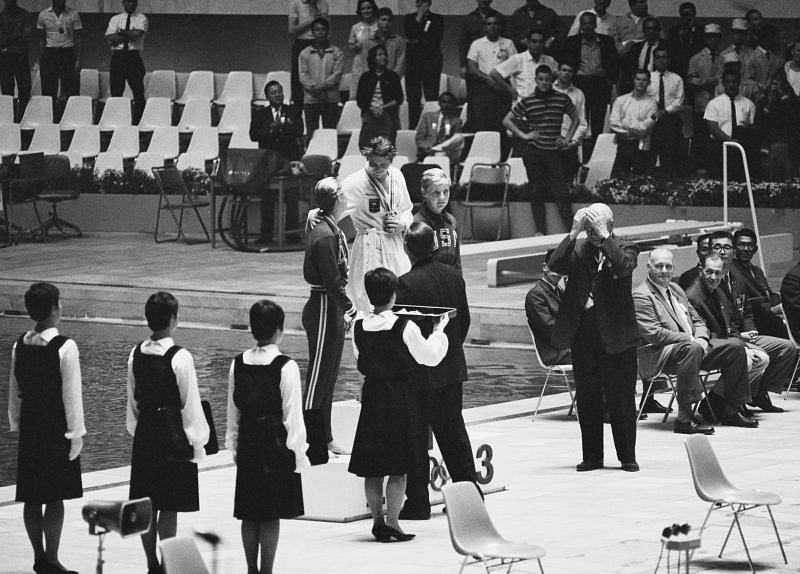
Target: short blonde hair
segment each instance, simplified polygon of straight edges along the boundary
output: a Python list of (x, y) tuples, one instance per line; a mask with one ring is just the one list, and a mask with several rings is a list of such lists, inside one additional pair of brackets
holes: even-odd
[(326, 177), (318, 182), (315, 187), (313, 194), (314, 201), (324, 213), (329, 214), (332, 212), (341, 194), (341, 185), (339, 181), (336, 177)]
[(422, 175), (420, 185), (423, 194), (426, 193), (435, 187), (445, 187), (450, 188), (452, 184), (451, 178), (440, 168), (437, 167), (426, 170)]

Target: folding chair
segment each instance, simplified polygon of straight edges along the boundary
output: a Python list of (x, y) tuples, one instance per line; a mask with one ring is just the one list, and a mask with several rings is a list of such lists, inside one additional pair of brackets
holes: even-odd
[(729, 509), (733, 516), (731, 523), (719, 554), (721, 558), (735, 524), (742, 540), (751, 571), (755, 574), (755, 570), (739, 519), (747, 511), (762, 506), (766, 507), (785, 563), (788, 563), (781, 539), (770, 506), (782, 503), (780, 496), (771, 492), (754, 489), (740, 489), (731, 484), (722, 469), (708, 437), (704, 435), (693, 435), (684, 440), (696, 492), (700, 499), (711, 503), (700, 531), (700, 536), (707, 525), (711, 513), (716, 510)]
[(37, 126), (45, 124), (52, 124), (53, 120), (53, 109), (52, 98), (49, 96), (32, 96), (28, 102), (21, 121), (20, 126), (22, 130), (34, 130)]
[[(503, 220), (502, 213), (506, 212), (507, 229), (510, 233), (511, 226), (510, 215), (510, 207), (508, 201), (508, 188), (510, 172), (510, 167), (505, 163), (474, 163), (471, 168), (465, 199), (462, 203), (469, 213), (470, 221), (470, 227), (473, 239), (476, 239), (474, 231), (474, 209), (500, 208), (500, 215), (498, 219), (497, 232), (495, 240), (500, 240), (502, 234)], [(502, 197), (501, 201), (475, 199), (475, 195), (496, 194), (498, 188), (502, 188)]]
[[(646, 399), (655, 385), (656, 380), (660, 380), (666, 383), (671, 394), (670, 398), (662, 419), (662, 423), (666, 422), (676, 398), (676, 388), (677, 380), (674, 374), (660, 372), (648, 379), (642, 376), (640, 371), (639, 377), (643, 382), (643, 390), (637, 415), (637, 424), (641, 417), (644, 407)], [(701, 400), (696, 403), (693, 411), (696, 412), (701, 402), (705, 401), (712, 416), (714, 424), (718, 424), (719, 418), (713, 409), (707, 395), (709, 391), (708, 381), (711, 375), (720, 373), (719, 369), (710, 371), (701, 369), (699, 373), (701, 385)]]
[(214, 100), (214, 104), (220, 106), (225, 106), (232, 101), (237, 100), (245, 100), (249, 102), (253, 99), (253, 74), (249, 71), (231, 71), (228, 74), (220, 97)]
[(218, 126), (219, 133), (232, 133), (237, 130), (242, 130), (249, 131), (251, 120), (251, 100), (229, 100), (225, 106), (221, 117)]
[(204, 101), (208, 106), (214, 98), (214, 75), (212, 71), (203, 71), (195, 70), (190, 73), (184, 89), (180, 97), (177, 101), (178, 104), (184, 105), (189, 101), (193, 99)]
[(138, 124), (138, 128), (140, 132), (151, 132), (158, 128), (170, 126), (172, 122), (172, 101), (167, 97), (152, 97), (147, 99), (142, 115)]
[[(152, 169), (160, 194), (154, 237), (155, 243), (183, 240), (186, 244), (196, 243), (187, 238), (183, 229), (184, 213), (188, 209), (194, 212), (206, 237), (206, 241), (212, 241), (212, 237), (209, 233), (198, 210), (205, 207), (211, 208), (213, 189), (209, 189), (204, 186), (197, 186), (187, 187), (184, 182), (180, 171), (174, 167), (163, 167)], [(177, 227), (177, 233), (175, 237), (170, 239), (159, 239), (159, 229), (162, 210), (169, 212)], [(214, 233), (214, 220), (210, 222), (212, 233)]]
[(538, 350), (534, 334), (529, 325), (529, 331), (537, 360), (541, 368), (547, 370), (546, 378), (544, 383), (532, 417), (534, 423), (537, 415), (551, 375), (555, 374), (564, 378), (566, 388), (570, 396), (571, 402), (568, 415), (572, 415), (575, 410), (575, 398), (569, 377), (573, 370), (572, 364), (549, 365), (544, 362)]
[(68, 158), (72, 167), (83, 167), (85, 159), (94, 158), (100, 153), (100, 131), (98, 126), (94, 125), (83, 125), (76, 128), (68, 150), (59, 154)]
[(502, 537), (496, 529), (475, 484), (464, 481), (443, 485), (442, 492), (447, 510), (447, 518), (452, 546), (457, 553), (464, 556), (459, 574), (468, 566), (481, 566), (487, 573), (497, 569), (503, 569), (508, 574), (516, 564), (529, 560), (536, 560), (542, 574), (544, 574), (541, 559), (546, 553), (544, 549), (536, 545), (509, 541)]
[(160, 544), (163, 566), (166, 574), (210, 574), (205, 564), (194, 540), (187, 537), (174, 537), (162, 541)]
[[(45, 182), (33, 198), (33, 206), (39, 226), (37, 231), (43, 239), (47, 237), (50, 229), (54, 227), (59, 230), (63, 238), (67, 238), (66, 229), (74, 231), (77, 237), (82, 237), (82, 232), (78, 226), (58, 217), (57, 206), (61, 201), (77, 200), (81, 192), (76, 182), (68, 186), (66, 179), (70, 172), (70, 162), (66, 157), (58, 155), (45, 156), (45, 176), (51, 183)], [(42, 222), (40, 217), (37, 202), (42, 201), (49, 203), (51, 208), (49, 217), (46, 221)], [(98, 135), (98, 147), (99, 145), (99, 133)]]
[(501, 149), (500, 136), (499, 132), (489, 131), (480, 131), (475, 133), (472, 145), (468, 153), (467, 158), (476, 157), (483, 157), (488, 158), (490, 163), (498, 163), (501, 159)]
[(101, 131), (112, 131), (119, 127), (132, 125), (132, 116), (131, 99), (126, 97), (109, 97), (106, 101), (98, 124)]
[(145, 88), (145, 96), (148, 101), (152, 98), (166, 98), (172, 102), (177, 96), (176, 74), (174, 70), (154, 70), (149, 77), (149, 81)]

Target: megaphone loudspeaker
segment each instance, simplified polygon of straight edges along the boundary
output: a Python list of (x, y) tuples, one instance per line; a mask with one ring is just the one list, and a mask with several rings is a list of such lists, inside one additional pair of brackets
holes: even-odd
[(90, 534), (98, 534), (97, 530), (98, 526), (103, 531), (114, 531), (125, 537), (146, 532), (150, 528), (152, 513), (152, 506), (149, 497), (130, 501), (91, 501), (84, 505), (82, 512), (83, 518), (89, 525)]

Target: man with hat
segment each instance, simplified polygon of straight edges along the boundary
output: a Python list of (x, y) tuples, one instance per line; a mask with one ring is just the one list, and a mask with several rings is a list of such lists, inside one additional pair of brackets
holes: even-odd
[(720, 52), (723, 57), (731, 53), (735, 54), (743, 66), (752, 53), (752, 49), (746, 43), (748, 35), (748, 25), (746, 20), (742, 18), (734, 18), (731, 27), (732, 44)]
[(692, 101), (694, 120), (694, 134), (692, 148), (695, 169), (705, 169), (704, 161), (707, 156), (709, 135), (704, 122), (703, 117), (707, 104), (713, 97), (714, 91), (722, 75), (722, 64), (719, 52), (719, 47), (721, 39), (721, 27), (715, 23), (709, 23), (704, 26), (704, 38), (705, 48), (690, 58), (686, 80), (687, 101)]

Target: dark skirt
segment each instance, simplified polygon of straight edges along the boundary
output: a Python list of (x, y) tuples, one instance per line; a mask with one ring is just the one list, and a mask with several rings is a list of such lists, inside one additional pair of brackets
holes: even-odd
[(415, 406), (414, 395), (418, 388), (405, 376), (394, 380), (366, 378), (362, 388), (361, 409), (355, 436), (348, 472), (361, 477), (376, 477), (406, 474), (411, 467), (413, 460), (413, 446), (416, 442), (419, 431), (418, 414)]
[(234, 506), (234, 517), (241, 520), (256, 521), (263, 521), (284, 518), (293, 518), (304, 514), (301, 478), (300, 474), (288, 471), (281, 471), (269, 472), (262, 468), (237, 466)]

